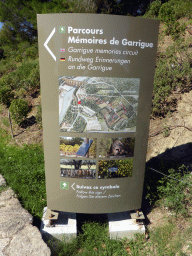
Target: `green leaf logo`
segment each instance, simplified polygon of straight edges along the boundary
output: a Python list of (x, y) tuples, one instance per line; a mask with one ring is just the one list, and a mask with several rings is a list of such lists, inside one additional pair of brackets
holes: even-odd
[(69, 187), (69, 183), (67, 182), (60, 181), (60, 188), (63, 189), (67, 189), (68, 191)]
[(59, 33), (65, 33), (65, 26), (60, 26), (59, 29)]

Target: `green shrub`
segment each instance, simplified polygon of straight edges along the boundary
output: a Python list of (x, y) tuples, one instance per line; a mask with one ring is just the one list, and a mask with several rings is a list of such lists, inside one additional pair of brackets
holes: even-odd
[[(147, 169), (145, 173), (144, 192), (145, 198), (149, 200), (150, 204), (154, 206), (155, 204), (160, 206), (167, 207), (167, 209), (172, 210), (176, 215), (188, 216), (189, 212), (192, 202), (191, 193), (192, 195), (192, 183), (191, 176), (186, 166), (180, 164), (176, 161), (172, 162), (167, 162), (164, 160), (153, 159), (155, 160), (150, 160), (147, 164)], [(156, 167), (157, 172), (153, 169), (150, 168), (151, 165)]]
[(3, 57), (4, 59), (4, 49), (2, 48), (0, 48), (0, 61)]
[(15, 89), (18, 82), (18, 78), (15, 76), (15, 72), (17, 71), (12, 71), (14, 72), (11, 72), (3, 76), (0, 81), (0, 86), (6, 86), (11, 88), (12, 90)]
[(19, 43), (17, 47), (20, 54), (22, 54), (30, 47), (30, 43), (26, 41), (22, 41), (24, 42)]
[[(188, 214), (188, 205), (190, 200), (192, 190), (191, 187), (192, 183), (191, 183), (191, 179), (189, 175), (187, 175), (187, 170), (183, 164), (177, 171), (173, 169), (169, 169), (169, 177), (164, 177), (159, 181), (158, 192), (160, 196), (161, 199), (163, 199), (163, 205), (168, 208), (168, 209), (173, 211), (177, 214), (181, 214), (186, 215)], [(182, 182), (178, 180), (182, 180), (184, 182)]]
[(170, 22), (166, 24), (167, 26), (167, 28), (165, 30), (165, 34), (167, 35), (171, 35), (172, 39), (175, 41), (180, 38), (180, 37), (184, 35), (185, 31), (186, 25), (185, 23), (181, 24), (179, 23), (181, 22), (175, 21), (174, 22)]
[(190, 0), (184, 0), (186, 1), (178, 0), (172, 0), (168, 2), (170, 3), (170, 4), (174, 10), (175, 14), (175, 18), (178, 19), (183, 18), (181, 17), (186, 17), (191, 18), (192, 12), (191, 13), (192, 7), (192, 1)]
[(34, 45), (26, 49), (25, 53), (26, 57), (28, 57), (32, 59), (36, 59), (38, 56), (38, 49), (37, 44)]
[(14, 97), (14, 94), (12, 90), (9, 86), (1, 86), (0, 84), (0, 102), (7, 106), (8, 107), (10, 106), (11, 102)]
[(4, 52), (4, 56), (9, 59), (15, 59), (15, 58), (18, 54), (17, 48), (15, 47), (11, 47), (13, 46), (5, 45), (7, 46), (3, 46)]
[(163, 4), (162, 5), (159, 11), (159, 15), (158, 18), (166, 25), (165, 34), (167, 35), (171, 35), (173, 40), (176, 40), (185, 33), (186, 24), (181, 24), (178, 20), (178, 19), (187, 15), (190, 11), (192, 7), (192, 2), (188, 0), (183, 3), (183, 1), (176, 0), (172, 0), (168, 2)]
[(3, 61), (0, 62), (0, 76), (2, 76), (6, 74), (15, 70), (16, 70), (17, 66), (15, 62), (11, 61), (7, 61), (9, 62), (3, 60)]
[(40, 75), (39, 68), (39, 64), (38, 62), (36, 66), (31, 72), (29, 78), (31, 82), (31, 86), (30, 84), (32, 90), (35, 90), (40, 89)]
[(27, 94), (28, 96), (28, 91), (26, 90), (27, 89), (21, 88), (17, 90), (16, 89), (15, 94), (16, 98), (26, 98)]
[(152, 107), (152, 114), (157, 116), (158, 115), (164, 115), (171, 109), (173, 100), (169, 97), (173, 90), (183, 90), (190, 87), (192, 79), (191, 60), (191, 53), (189, 53), (188, 43), (183, 42), (183, 40), (179, 38), (173, 45), (168, 47), (164, 53), (159, 54), (156, 63), (157, 66), (155, 71), (154, 84), (153, 98)]
[(11, 114), (11, 116), (16, 123), (19, 124), (26, 118), (28, 113), (29, 109), (27, 101), (26, 101), (22, 99), (14, 99), (11, 103), (9, 110), (10, 110)]
[(176, 20), (175, 11), (173, 7), (170, 3), (171, 2), (166, 2), (168, 3), (164, 3), (161, 7), (159, 11), (159, 17), (162, 22), (167, 23), (172, 22), (170, 21), (174, 22)]
[(15, 59), (17, 62), (21, 62), (23, 59), (22, 55), (17, 55)]
[(41, 128), (42, 126), (42, 112), (41, 103), (39, 106), (38, 104), (36, 118), (36, 122), (38, 123)]
[(16, 73), (20, 80), (23, 80), (29, 77), (33, 69), (36, 68), (37, 64), (38, 66), (38, 61), (31, 61), (30, 60), (22, 62), (22, 65), (18, 68)]
[(12, 47), (7, 45), (6, 45), (3, 47), (4, 51), (4, 55), (7, 59), (8, 58), (11, 56)]
[(159, 14), (159, 11), (161, 7), (161, 1), (159, 0), (155, 0), (157, 1), (152, 2), (149, 7), (149, 9), (143, 17), (146, 18), (157, 18)]
[(166, 22), (175, 21), (181, 18), (187, 16), (189, 19), (191, 16), (191, 12), (192, 4), (191, 0), (184, 0), (186, 1), (178, 0), (171, 0), (163, 4), (162, 5), (159, 11), (159, 17), (161, 20), (162, 21), (166, 23)]
[(2, 84), (9, 86), (13, 89), (17, 90), (22, 88), (29, 91), (39, 89), (40, 87), (39, 68), (39, 61), (37, 60), (33, 60), (35, 61), (28, 60), (30, 61), (23, 61), (21, 66), (20, 66), (14, 71), (10, 73), (3, 76), (0, 82), (0, 86)]

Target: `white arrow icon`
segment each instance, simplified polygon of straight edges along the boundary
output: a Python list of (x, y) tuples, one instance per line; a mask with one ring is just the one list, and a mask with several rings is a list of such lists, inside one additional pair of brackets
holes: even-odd
[(73, 187), (75, 184), (74, 182), (71, 186), (74, 191), (76, 189)]
[(51, 38), (54, 34), (56, 29), (54, 28), (49, 36), (45, 42), (44, 45), (47, 50), (48, 51), (55, 61), (56, 61), (56, 57), (52, 52), (48, 46), (49, 45), (47, 45)]

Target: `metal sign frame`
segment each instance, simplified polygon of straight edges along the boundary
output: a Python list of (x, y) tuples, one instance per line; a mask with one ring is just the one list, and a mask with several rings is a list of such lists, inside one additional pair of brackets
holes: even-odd
[[(41, 93), (46, 180), (47, 200), (49, 209), (68, 212), (85, 213), (111, 213), (139, 209), (141, 205), (150, 117), (156, 54), (158, 35), (159, 21), (132, 17), (94, 14), (37, 14), (40, 67)], [(65, 150), (60, 153), (60, 144), (65, 146), (62, 141), (66, 141), (70, 144), (71, 138), (78, 138), (79, 147), (87, 145), (83, 156), (76, 155), (77, 151), (67, 156)], [(130, 175), (126, 174), (127, 168), (132, 165)], [(125, 166), (125, 175), (122, 169), (120, 162)], [(127, 146), (133, 144), (131, 152)], [(108, 176), (103, 176), (106, 171)], [(91, 151), (93, 144), (95, 148)]]

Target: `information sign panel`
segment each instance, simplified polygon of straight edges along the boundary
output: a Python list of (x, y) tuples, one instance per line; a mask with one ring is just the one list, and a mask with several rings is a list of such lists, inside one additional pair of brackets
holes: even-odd
[(48, 209), (80, 213), (104, 213), (119, 212), (141, 208), (141, 203), (146, 156), (150, 114), (157, 44), (159, 21), (132, 17), (94, 14), (37, 14), (40, 66), (43, 128), (47, 195)]

